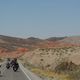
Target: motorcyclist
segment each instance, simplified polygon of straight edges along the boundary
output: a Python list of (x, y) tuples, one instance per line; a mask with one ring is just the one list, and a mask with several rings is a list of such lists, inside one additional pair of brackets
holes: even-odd
[(15, 63), (13, 59), (10, 64), (11, 67), (13, 67), (14, 63)]
[(19, 65), (17, 61), (17, 58), (14, 58), (11, 62), (11, 64), (13, 68), (14, 71), (17, 71), (19, 67)]
[(8, 70), (10, 67), (10, 58), (7, 58), (6, 67)]
[(0, 76), (1, 74), (1, 64), (0, 66)]
[(15, 66), (17, 62), (18, 64), (17, 59), (18, 58), (14, 58), (11, 62), (10, 64), (13, 66), (14, 64)]

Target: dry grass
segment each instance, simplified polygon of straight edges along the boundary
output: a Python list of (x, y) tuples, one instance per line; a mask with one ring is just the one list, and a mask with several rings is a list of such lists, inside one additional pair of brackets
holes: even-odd
[(44, 70), (37, 68), (32, 68), (31, 71), (35, 73), (41, 77), (46, 78), (48, 78), (48, 80), (80, 80), (80, 70), (73, 71), (71, 72), (66, 73), (68, 74), (64, 73), (57, 73), (53, 71), (45, 70)]
[(39, 69), (40, 68), (34, 68), (32, 69), (31, 70), (31, 71), (37, 74), (42, 77), (46, 78), (51, 79), (64, 80), (70, 80), (68, 75), (67, 74), (57, 73), (52, 71)]
[(25, 67), (26, 67), (32, 71), (34, 73), (39, 76), (44, 80), (44, 79), (47, 80), (79, 80), (80, 78), (80, 69), (79, 68), (76, 70), (71, 71), (67, 71), (67, 73), (64, 72), (66, 71), (59, 72), (61, 73), (50, 70), (44, 70), (40, 68), (35, 67), (29, 64), (27, 65), (26, 63)]

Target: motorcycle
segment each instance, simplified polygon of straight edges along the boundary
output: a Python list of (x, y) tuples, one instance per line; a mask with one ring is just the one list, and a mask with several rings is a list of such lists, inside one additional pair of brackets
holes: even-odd
[(18, 69), (19, 67), (19, 64), (17, 63), (13, 65), (13, 69), (15, 73)]
[(8, 69), (10, 68), (10, 64), (8, 62), (6, 65), (7, 70)]

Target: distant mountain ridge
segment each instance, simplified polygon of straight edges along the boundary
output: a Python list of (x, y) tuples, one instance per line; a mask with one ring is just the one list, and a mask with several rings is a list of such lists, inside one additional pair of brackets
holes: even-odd
[(62, 40), (68, 37), (51, 37), (45, 40), (51, 41), (55, 41)]
[(80, 45), (80, 36), (70, 36), (72, 37), (67, 37), (59, 41), (61, 42), (73, 44)]
[(15, 50), (17, 48), (21, 47), (25, 48), (34, 49), (40, 47), (45, 47), (43, 48), (48, 47), (53, 47), (64, 46), (69, 45), (70, 47), (71, 44), (75, 44), (76, 46), (76, 44), (80, 45), (80, 36), (66, 37), (52, 37), (45, 39), (41, 39), (33, 37), (30, 37), (26, 39), (21, 38), (13, 37), (8, 36), (0, 35), (0, 48), (5, 48), (9, 50)]

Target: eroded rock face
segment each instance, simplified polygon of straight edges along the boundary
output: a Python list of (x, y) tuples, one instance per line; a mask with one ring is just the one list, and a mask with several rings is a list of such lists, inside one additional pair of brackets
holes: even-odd
[(0, 56), (1, 58), (5, 58), (9, 57), (12, 58), (19, 57), (25, 54), (26, 51), (27, 53), (28, 49), (25, 49), (21, 48), (17, 49), (14, 51), (10, 51), (6, 49), (2, 48), (0, 48)]

